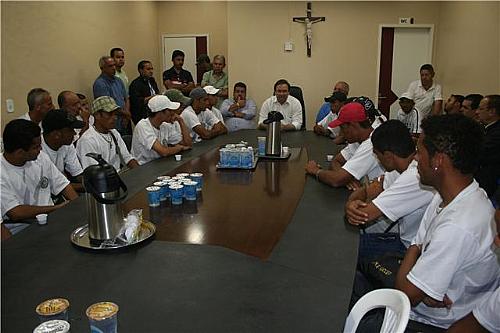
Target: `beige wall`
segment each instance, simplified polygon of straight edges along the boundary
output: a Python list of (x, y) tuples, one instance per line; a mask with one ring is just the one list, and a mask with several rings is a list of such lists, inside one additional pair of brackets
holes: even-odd
[[(312, 122), (324, 96), (329, 94), (335, 80), (346, 80), (352, 85), (351, 94), (375, 97), (378, 49), (378, 30), (380, 24), (396, 24), (398, 17), (414, 17), (417, 24), (435, 24), (434, 57), (438, 80), (443, 84), (444, 93), (477, 91), (483, 93), (491, 93), (500, 90), (500, 22), (499, 2), (313, 2), (313, 16), (326, 16), (326, 22), (314, 24), (312, 58), (306, 58), (304, 24), (292, 23), (292, 17), (305, 15), (305, 1), (294, 2), (2, 2), (2, 59), (1, 118), (3, 124), (26, 111), (26, 94), (31, 88), (40, 86), (49, 90), (55, 98), (60, 90), (67, 89), (79, 91), (91, 95), (91, 86), (98, 73), (97, 58), (117, 45), (125, 49), (127, 62), (125, 68), (131, 80), (136, 76), (136, 63), (144, 57), (153, 61), (157, 80), (161, 78), (161, 34), (209, 34), (209, 52), (211, 56), (220, 53), (228, 56), (228, 70), (231, 85), (240, 80), (248, 83), (249, 93), (259, 104), (272, 93), (272, 86), (277, 79), (284, 77), (303, 88), (308, 115), (308, 128), (312, 128)], [(5, 98), (14, 98), (16, 110), (15, 114), (6, 114)], [(294, 52), (288, 53), (283, 52), (283, 43), (289, 40), (294, 43)]]
[[(27, 111), (26, 96), (30, 88), (41, 87), (50, 91), (55, 105), (59, 91), (74, 90), (91, 96), (93, 82), (100, 72), (97, 58), (108, 53), (111, 48), (117, 46), (124, 48), (126, 56), (126, 64), (124, 68), (131, 80), (137, 76), (136, 64), (144, 58), (151, 59), (156, 69), (160, 67), (158, 60), (159, 46), (157, 38), (156, 4), (152, 2), (2, 2), (1, 33), (2, 37), (1, 80), (2, 85), (1, 89), (2, 97), (1, 105), (2, 125)], [(6, 113), (5, 98), (12, 98), (15, 103), (15, 113)]]
[(440, 9), (439, 24), (436, 39), (438, 48), (435, 59), (436, 69), (439, 73), (440, 81), (443, 86), (443, 97), (447, 98), (451, 93), (464, 94), (473, 93), (490, 94), (499, 93), (500, 89), (499, 47), (500, 35), (499, 2), (443, 2)]

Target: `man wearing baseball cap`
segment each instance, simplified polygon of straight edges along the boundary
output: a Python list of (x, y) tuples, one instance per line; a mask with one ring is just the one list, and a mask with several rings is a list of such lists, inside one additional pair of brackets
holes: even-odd
[[(343, 92), (348, 97), (349, 93), (350, 88), (348, 83), (344, 81), (339, 81), (334, 85), (333, 92), (333, 93), (338, 92)], [(325, 102), (321, 107), (317, 114), (316, 119), (316, 123), (320, 122), (321, 120), (329, 114), (330, 110), (330, 106), (329, 102), (325, 101)]]
[(324, 98), (325, 102), (329, 103), (330, 107), (330, 112), (320, 121), (315, 125), (313, 129), (315, 133), (319, 135), (328, 136), (334, 138), (338, 136), (340, 132), (340, 127), (333, 128), (329, 128), (328, 125), (338, 117), (338, 113), (340, 109), (343, 105), (347, 98), (347, 96), (342, 92), (338, 91), (334, 91), (331, 96)]
[[(184, 150), (190, 149), (192, 144), (189, 132), (181, 117), (174, 112), (180, 107), (180, 103), (170, 101), (165, 95), (157, 95), (148, 100), (148, 118), (140, 120), (137, 124), (134, 130), (132, 142), (132, 154), (136, 157), (139, 164), (142, 165), (150, 161), (163, 157), (177, 154)], [(178, 120), (181, 129), (182, 139), (180, 142), (168, 142), (169, 134), (164, 130), (162, 134), (161, 127), (164, 122), (173, 123), (174, 120)]]
[(120, 108), (111, 96), (100, 96), (92, 102), (91, 112), (94, 117), (94, 125), (90, 127), (79, 139), (76, 146), (79, 159), (84, 169), (90, 165), (94, 165), (98, 162), (87, 156), (86, 153), (96, 153), (101, 155), (103, 159), (113, 166), (118, 172), (124, 167), (128, 167), (133, 168), (139, 165), (127, 148), (120, 134), (115, 128), (116, 115)]
[(358, 147), (352, 149), (348, 152), (339, 153), (332, 162), (330, 170), (323, 170), (319, 164), (313, 160), (309, 161), (306, 166), (306, 173), (315, 176), (317, 180), (334, 187), (346, 186), (350, 189), (355, 189), (360, 186), (360, 182), (365, 176), (371, 180), (383, 174), (383, 170), (373, 153), (373, 147), (370, 139), (373, 129), (366, 115), (364, 108), (360, 103), (353, 102), (345, 105), (340, 109), (338, 118), (331, 123), (330, 127), (334, 128), (338, 126), (341, 128), (341, 133), (348, 143), (359, 143)]
[(79, 120), (73, 115), (62, 109), (48, 111), (42, 124), (43, 128), (43, 133), (41, 143), (42, 149), (49, 157), (61, 173), (70, 175), (73, 187), (77, 190), (82, 190), (81, 180), (76, 181), (76, 177), (78, 177), (84, 172), (77, 156), (76, 150), (72, 143), (75, 135), (75, 129), (80, 129), (84, 127), (85, 123)]
[(207, 109), (209, 109), (217, 118), (218, 119), (225, 125), (222, 113), (221, 112), (216, 106), (218, 104), (219, 100), (218, 94), (221, 90), (209, 85), (202, 88), (207, 92), (208, 96), (208, 101), (209, 105)]
[(190, 92), (189, 96), (192, 100), (192, 104), (184, 110), (181, 115), (189, 130), (194, 143), (213, 138), (219, 135), (227, 133), (227, 130), (223, 123), (209, 110), (207, 110), (208, 104), (208, 95), (203, 88), (197, 87)]

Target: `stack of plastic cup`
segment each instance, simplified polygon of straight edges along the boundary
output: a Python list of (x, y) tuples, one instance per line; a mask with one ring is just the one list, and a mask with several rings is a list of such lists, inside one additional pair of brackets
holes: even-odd
[(146, 188), (148, 196), (148, 202), (150, 207), (156, 207), (160, 206), (161, 190), (161, 188), (157, 186), (151, 186)]
[(193, 181), (197, 183), (197, 191), (200, 192), (202, 191), (203, 181), (203, 174), (201, 173), (192, 173), (191, 172), (190, 177)]
[(91, 332), (116, 333), (117, 331), (117, 314), (119, 310), (119, 306), (111, 302), (100, 302), (92, 305), (87, 308), (86, 313), (89, 321)]

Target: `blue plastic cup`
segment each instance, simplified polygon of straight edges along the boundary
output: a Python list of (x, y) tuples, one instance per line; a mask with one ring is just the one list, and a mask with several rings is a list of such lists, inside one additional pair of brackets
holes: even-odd
[(151, 186), (146, 188), (148, 196), (148, 202), (150, 207), (156, 207), (160, 206), (160, 200), (161, 192), (161, 188), (157, 186)]
[(186, 200), (188, 200), (192, 201), (196, 200), (197, 194), (197, 182), (194, 181), (184, 182), (184, 192)]
[(68, 321), (69, 303), (68, 299), (60, 298), (56, 298), (54, 299), (50, 299), (45, 301), (41, 303), (36, 307), (36, 311), (39, 317), (41, 323), (52, 320), (61, 320)]
[(258, 137), (258, 155), (263, 156), (265, 155), (266, 143), (266, 137)]
[(167, 200), (166, 191), (163, 185), (164, 184), (163, 181), (158, 181), (153, 184), (153, 186), (161, 188), (160, 189), (160, 201), (164, 201)]
[(184, 186), (179, 184), (173, 184), (169, 186), (170, 190), (171, 200), (172, 205), (181, 205), (183, 201), (183, 195), (184, 189), (183, 191)]
[(203, 174), (201, 173), (191, 173), (190, 176), (191, 180), (197, 183), (197, 188), (195, 189), (199, 192), (203, 191), (202, 190), (203, 182)]
[(99, 302), (101, 303), (96, 303), (88, 307), (86, 311), (86, 314), (89, 320), (90, 327), (91, 333), (117, 333), (117, 314), (119, 309), (118, 305), (111, 302)]

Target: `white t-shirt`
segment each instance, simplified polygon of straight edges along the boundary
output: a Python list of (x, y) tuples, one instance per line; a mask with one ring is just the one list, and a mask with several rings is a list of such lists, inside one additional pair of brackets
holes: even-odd
[(203, 139), (193, 130), (195, 126), (201, 125), (207, 129), (211, 129), (216, 123), (220, 122), (216, 116), (209, 110), (205, 110), (201, 112), (197, 115), (193, 108), (189, 106), (182, 111), (181, 116), (190, 132), (193, 142), (199, 142)]
[(215, 106), (211, 108), (211, 112), (213, 112), (213, 113), (217, 118), (220, 121), (224, 124), (225, 124), (224, 121), (223, 116), (220, 110), (219, 109), (218, 110)]
[(420, 80), (415, 81), (411, 82), (406, 93), (415, 103), (415, 108), (420, 111), (421, 118), (425, 118), (427, 116), (431, 113), (434, 101), (438, 100), (442, 100), (441, 86), (437, 83), (433, 82), (432, 86), (427, 90), (424, 89)]
[(282, 125), (287, 125), (291, 124), (298, 130), (300, 130), (302, 123), (302, 107), (299, 100), (294, 97), (289, 95), (285, 103), (281, 104), (278, 102), (276, 96), (272, 96), (265, 101), (262, 106), (259, 115), (259, 119), (258, 124), (262, 124), (264, 120), (266, 120), (270, 111), (277, 111), (281, 113), (284, 118), (281, 122)]
[(182, 132), (181, 127), (178, 121), (176, 121), (173, 123), (163, 122), (160, 127), (160, 141), (164, 146), (171, 145), (175, 145), (181, 142), (183, 138), (182, 136)]
[(62, 146), (56, 151), (49, 147), (45, 141), (43, 135), (41, 136), (42, 140), (42, 150), (47, 154), (50, 159), (55, 165), (60, 172), (64, 174), (64, 170), (68, 172), (74, 177), (75, 177), (83, 173), (83, 169), (77, 156), (76, 149), (73, 144), (67, 145)]
[(26, 162), (23, 166), (19, 167), (11, 164), (1, 154), (1, 173), (0, 177), (1, 181), (1, 214), (4, 221), (8, 220), (7, 212), (19, 205), (52, 206), (53, 202), (51, 198), (51, 194), (56, 195), (60, 193), (70, 182), (56, 167), (45, 153), (41, 151), (36, 160)]
[(421, 133), (421, 129), (420, 127), (422, 118), (424, 118), (422, 116), (416, 108), (414, 108), (407, 114), (400, 109), (397, 115), (397, 119), (403, 123), (408, 129), (411, 134), (420, 133)]
[(158, 140), (161, 144), (160, 137), (160, 130), (154, 127), (148, 118), (144, 119), (141, 119), (137, 124), (134, 129), (132, 141), (131, 150), (132, 155), (136, 157), (137, 162), (141, 165), (153, 160), (160, 158), (161, 156), (152, 148), (155, 141)]
[[(74, 129), (76, 134), (74, 137), (73, 142), (74, 143), (79, 139), (80, 135), (82, 129)], [(95, 121), (93, 115), (90, 115), (89, 120), (89, 126), (93, 126)], [(79, 115), (77, 115), (76, 118), (81, 121), (83, 121), (83, 118)]]
[(344, 154), (345, 147), (342, 154), (347, 161), (342, 167), (342, 168), (358, 180), (366, 176), (371, 180), (376, 178), (384, 173), (384, 171), (373, 152), (373, 146), (371, 140), (371, 132), (370, 136), (359, 145), (359, 147), (352, 153), (352, 146), (349, 150), (349, 154), (353, 155), (348, 158), (348, 160)]
[(338, 114), (331, 111), (330, 111), (328, 115), (326, 116), (320, 121), (316, 124), (330, 131), (330, 136), (333, 138), (337, 137), (340, 133), (340, 126), (333, 128), (328, 127), (328, 124), (338, 118)]
[(480, 324), (490, 332), (496, 333), (500, 333), (500, 286), (495, 291), (486, 295), (483, 299), (476, 307), (473, 311), (473, 315)]
[(472, 311), (481, 298), (483, 293), (494, 290), (497, 286), (497, 280), (500, 273), (496, 257), (492, 250), (492, 245), (496, 230), (493, 219), (494, 209), (485, 192), (479, 187), (478, 182), (474, 181), (463, 190), (444, 208), (438, 207), (442, 202), (441, 196), (437, 192), (427, 208), (416, 236), (412, 244), (419, 244), (422, 248), (421, 254), (416, 263), (407, 276), (408, 280), (427, 295), (437, 300), (442, 300), (446, 294), (453, 303), (451, 309), (443, 308), (431, 308), (422, 303), (411, 309), (410, 319), (439, 327), (446, 328)]
[[(99, 163), (92, 158), (85, 156), (88, 153), (95, 153), (100, 154), (105, 161), (111, 165), (118, 171), (120, 171), (120, 158), (117, 152), (116, 146), (112, 138), (110, 133), (105, 134), (97, 132), (93, 126), (86, 131), (77, 142), (77, 153), (83, 168), (84, 169), (91, 165), (95, 165)], [(125, 163), (127, 164), (134, 158), (129, 152), (120, 134), (116, 129), (112, 129), (111, 131), (116, 139), (118, 144), (119, 149), (123, 157)]]
[(417, 232), (423, 215), (434, 194), (432, 188), (421, 186), (417, 168), (417, 161), (413, 160), (404, 172), (400, 174), (394, 171), (385, 173), (384, 182), (384, 191), (375, 198), (372, 202), (384, 215), (394, 222), (398, 220), (399, 233), (401, 240), (406, 247), (409, 247)]

